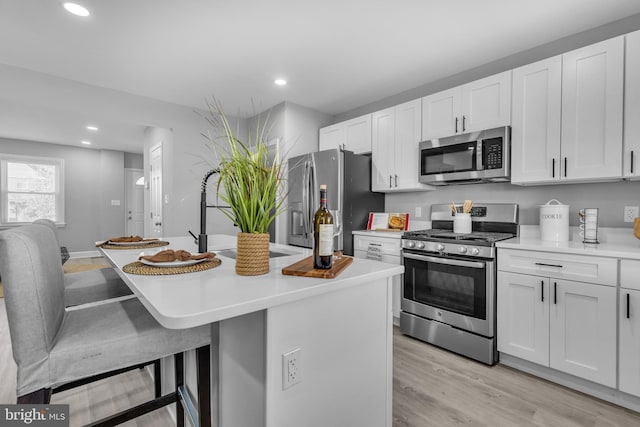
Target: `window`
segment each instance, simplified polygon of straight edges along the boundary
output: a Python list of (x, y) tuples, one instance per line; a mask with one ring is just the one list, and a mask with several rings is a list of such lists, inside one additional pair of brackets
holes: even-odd
[(46, 218), (58, 223), (64, 223), (63, 160), (59, 159), (0, 154), (0, 192), (2, 212), (0, 214), (0, 225), (15, 225), (29, 223), (40, 218)]

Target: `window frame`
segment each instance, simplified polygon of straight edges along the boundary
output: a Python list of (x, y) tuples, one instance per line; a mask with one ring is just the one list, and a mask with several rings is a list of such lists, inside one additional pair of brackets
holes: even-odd
[(64, 159), (60, 158), (23, 155), (0, 153), (0, 227), (5, 228), (21, 226), (31, 222), (8, 222), (9, 213), (8, 211), (9, 207), (8, 198), (9, 193), (21, 193), (19, 192), (9, 192), (8, 187), (8, 163), (27, 163), (47, 165), (52, 165), (56, 167), (54, 197), (55, 195), (56, 218), (54, 222), (59, 226), (65, 225), (65, 213), (64, 204), (65, 200), (64, 193)]

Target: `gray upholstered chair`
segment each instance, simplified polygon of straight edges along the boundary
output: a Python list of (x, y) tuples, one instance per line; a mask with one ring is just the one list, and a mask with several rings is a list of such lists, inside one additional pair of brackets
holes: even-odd
[(185, 422), (178, 389), (182, 384), (182, 352), (197, 348), (198, 368), (198, 392), (201, 405), (202, 425), (210, 425), (209, 370), (203, 360), (209, 358), (210, 328), (206, 326), (182, 330), (170, 330), (160, 326), (140, 302), (135, 298), (96, 305), (88, 305), (72, 310), (65, 310), (64, 296), (65, 286), (57, 242), (51, 231), (42, 225), (32, 224), (0, 232), (0, 268), (2, 272), (7, 315), (14, 359), (17, 365), (17, 389), (18, 403), (48, 403), (52, 393), (129, 369), (134, 369), (145, 363), (172, 355), (176, 355), (176, 391), (160, 397), (102, 421), (100, 425), (115, 425), (174, 402), (178, 405), (178, 425)]
[[(111, 299), (129, 295), (133, 295), (130, 289), (122, 280), (113, 268), (104, 268), (80, 272), (64, 274), (65, 292), (65, 306), (69, 307)], [(38, 219), (32, 223), (47, 226), (54, 234), (58, 246), (60, 246), (56, 227), (54, 222), (48, 219)]]
[[(50, 228), (54, 233), (59, 242), (56, 225), (54, 221), (48, 219), (42, 218), (44, 219), (38, 219), (32, 222), (35, 223), (44, 225)], [(68, 250), (65, 246), (60, 245), (61, 259), (62, 265), (70, 258)]]

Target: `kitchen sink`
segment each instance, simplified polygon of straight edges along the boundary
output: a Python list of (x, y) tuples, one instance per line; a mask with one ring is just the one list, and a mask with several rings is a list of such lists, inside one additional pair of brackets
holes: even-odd
[[(269, 250), (269, 258), (274, 258), (294, 255), (300, 254), (296, 252), (289, 252), (275, 251)], [(216, 252), (218, 255), (233, 259), (235, 259), (237, 255), (236, 249), (227, 249)]]

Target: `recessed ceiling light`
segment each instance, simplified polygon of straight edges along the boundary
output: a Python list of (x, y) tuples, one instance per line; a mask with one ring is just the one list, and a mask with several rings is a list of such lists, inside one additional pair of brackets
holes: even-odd
[(283, 79), (276, 79), (274, 82), (275, 84), (279, 86), (283, 86), (287, 84), (287, 81)]
[(83, 141), (85, 140), (81, 141), (82, 144), (87, 145), (91, 145), (91, 142), (89, 141)]
[(88, 10), (84, 7), (78, 4), (69, 2), (64, 2), (63, 6), (67, 11), (77, 16), (85, 17), (90, 15), (88, 14), (90, 14)]
[(99, 129), (98, 127), (91, 125), (87, 125), (86, 128), (87, 130), (94, 131), (98, 131)]

